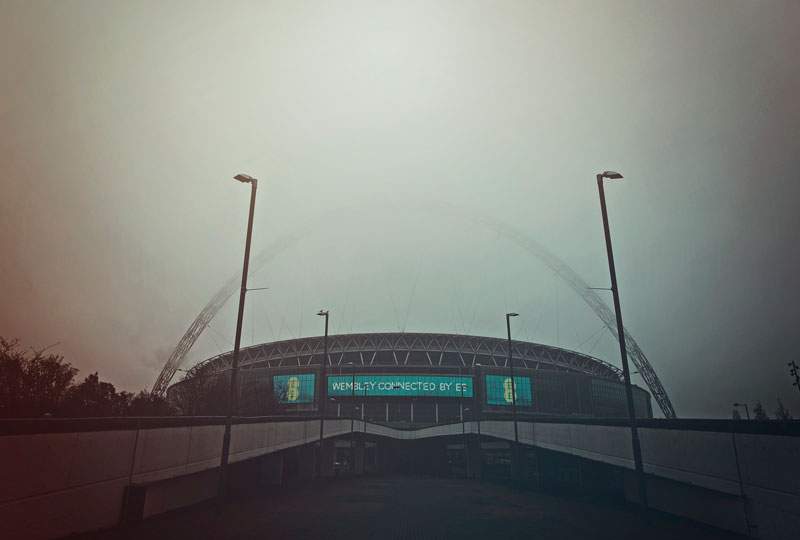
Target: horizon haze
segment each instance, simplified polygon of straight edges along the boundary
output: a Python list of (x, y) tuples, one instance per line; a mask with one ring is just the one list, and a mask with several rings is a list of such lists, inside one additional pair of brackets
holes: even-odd
[[(318, 309), (329, 309), (331, 333), (385, 331), (446, 332), (505, 337), (505, 312), (517, 311), (513, 338), (572, 349), (620, 366), (618, 345), (582, 300), (543, 263), (480, 220), (500, 222), (545, 246), (594, 287), (608, 287), (609, 278), (595, 174), (611, 168), (625, 177), (605, 184), (624, 321), (660, 377), (680, 417), (730, 417), (732, 402), (762, 403), (772, 417), (778, 397), (798, 418), (800, 395), (789, 376), (787, 362), (799, 361), (800, 219), (800, 57), (797, 52), (800, 2), (726, 2), (400, 2), (2, 2), (0, 15), (0, 336), (64, 355), (84, 376), (93, 372), (123, 390), (149, 389), (189, 324), (223, 283), (241, 269), (250, 190), (231, 177), (244, 172), (259, 179), (252, 253), (298, 235), (250, 277), (247, 300), (242, 345), (323, 334)], [(187, 366), (233, 348), (237, 295), (232, 297), (192, 349)]]

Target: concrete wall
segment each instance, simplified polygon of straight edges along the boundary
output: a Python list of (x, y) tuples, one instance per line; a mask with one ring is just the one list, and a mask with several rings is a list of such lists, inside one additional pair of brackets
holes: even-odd
[(129, 480), (136, 430), (95, 432), (0, 436), (0, 523), (4, 524), (5, 538), (52, 538), (72, 532), (114, 526), (118, 519), (124, 490)]
[[(145, 515), (150, 515), (211, 497), (217, 486), (205, 476), (194, 474), (215, 469), (219, 464), (224, 426), (218, 424), (120, 430), (56, 433), (15, 434), (0, 436), (0, 521), (3, 525), (3, 540), (19, 538), (36, 539), (57, 538), (71, 533), (115, 526), (120, 518), (125, 487), (130, 484), (154, 484), (145, 505)], [(262, 422), (234, 425), (232, 432), (230, 459), (232, 463), (318, 440), (320, 420), (299, 420), (273, 423)], [(350, 420), (326, 421), (325, 437), (329, 437), (350, 431)], [(186, 479), (170, 485), (162, 481), (180, 477)], [(186, 493), (186, 497), (177, 497), (177, 493)]]
[[(3, 525), (3, 538), (54, 538), (77, 532), (114, 526), (119, 522), (125, 488), (129, 485), (150, 484), (143, 514), (151, 515), (213, 496), (224, 426), (217, 420), (173, 419), (165, 424), (187, 424), (131, 428), (100, 430), (88, 431), (32, 433), (21, 430), (0, 436), (0, 521)], [(659, 428), (655, 420), (640, 430), (645, 469), (650, 476), (648, 491), (653, 507), (738, 532), (750, 531), (759, 538), (794, 538), (800, 527), (800, 439), (795, 434), (743, 433), (696, 429)], [(518, 423), (521, 443), (628, 469), (633, 469), (629, 429), (618, 422), (547, 421)], [(261, 420), (236, 424), (232, 431), (230, 462), (240, 462), (316, 441), (319, 435), (319, 419)], [(461, 434), (461, 424), (441, 425), (413, 431), (357, 422), (354, 430), (376, 436), (410, 440)], [(513, 423), (505, 420), (466, 423), (466, 431), (513, 441)], [(350, 419), (325, 420), (326, 438), (350, 433)], [(264, 474), (273, 480), (281, 478), (277, 463), (264, 465)], [(314, 461), (311, 452), (304, 461)]]
[[(714, 526), (760, 538), (783, 539), (796, 538), (800, 527), (800, 437), (769, 434), (742, 433), (685, 429), (660, 429), (645, 427), (640, 432), (644, 470), (649, 475), (648, 494), (652, 508), (708, 523)], [(629, 469), (634, 468), (629, 427), (573, 423), (538, 423), (519, 422), (519, 442)], [(513, 426), (508, 422), (487, 421), (481, 423), (481, 433), (513, 441)], [(634, 500), (636, 491), (632, 488), (626, 491), (629, 499)]]

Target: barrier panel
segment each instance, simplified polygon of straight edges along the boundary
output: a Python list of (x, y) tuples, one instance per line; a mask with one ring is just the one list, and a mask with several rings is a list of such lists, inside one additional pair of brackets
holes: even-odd
[[(215, 470), (219, 465), (224, 418), (214, 417), (146, 419), (0, 420), (0, 523), (4, 523), (4, 538), (56, 538), (73, 533), (116, 526), (121, 520), (126, 494), (142, 496), (137, 487), (160, 483), (160, 495), (138, 502), (148, 516), (178, 505), (181, 492), (192, 492), (204, 498), (213, 497)], [(787, 539), (800, 529), (800, 423), (649, 420), (640, 422), (643, 459), (652, 507), (760, 538)], [(624, 420), (522, 418), (517, 425), (521, 444), (633, 470), (629, 430)], [(230, 462), (236, 463), (315, 442), (319, 436), (319, 419), (290, 417), (237, 418), (232, 430)], [(440, 425), (414, 430), (356, 421), (353, 428), (370, 436), (407, 440), (462, 435), (462, 423)], [(513, 423), (507, 418), (464, 423), (466, 433), (513, 441)], [(351, 419), (325, 419), (325, 438), (350, 434)]]

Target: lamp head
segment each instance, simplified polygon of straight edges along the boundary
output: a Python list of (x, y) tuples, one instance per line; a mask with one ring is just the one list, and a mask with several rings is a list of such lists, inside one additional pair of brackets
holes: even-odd
[(611, 171), (605, 171), (599, 175), (603, 178), (614, 180), (615, 179), (622, 179), (623, 177), (619, 172)]
[(321, 310), (316, 314), (319, 316), (328, 316), (329, 313), (328, 310)]
[(234, 179), (239, 181), (243, 183), (251, 183), (257, 180), (249, 175), (240, 173), (235, 176), (234, 175)]
[(516, 317), (520, 314), (516, 313), (508, 313), (507, 312), (506, 317)]

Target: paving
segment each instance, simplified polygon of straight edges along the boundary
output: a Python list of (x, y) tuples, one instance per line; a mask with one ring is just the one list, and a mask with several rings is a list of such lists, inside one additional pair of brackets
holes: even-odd
[(679, 538), (738, 539), (742, 537), (662, 514), (652, 515), (646, 523), (631, 505), (595, 497), (555, 495), (541, 492), (516, 490), (508, 486), (467, 480), (400, 476), (345, 479), (240, 495), (223, 505), (205, 504), (152, 518), (129, 529), (107, 531), (79, 536), (83, 540), (190, 539), (218, 538), (235, 539), (381, 539), (496, 539), (613, 539), (630, 538), (654, 540)]

